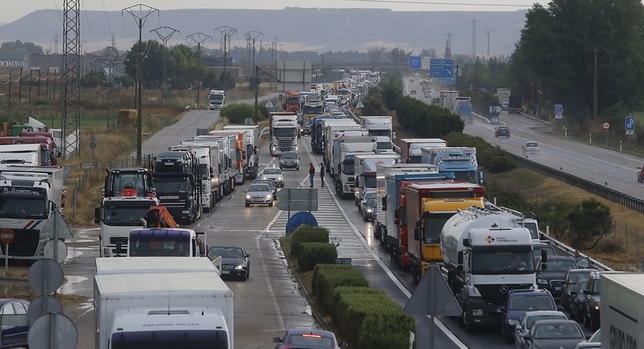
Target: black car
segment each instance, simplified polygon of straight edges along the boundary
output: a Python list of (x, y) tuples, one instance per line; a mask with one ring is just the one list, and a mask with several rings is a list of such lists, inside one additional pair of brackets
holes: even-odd
[(565, 310), (569, 311), (570, 297), (570, 293), (573, 289), (578, 281), (583, 280), (587, 280), (591, 272), (592, 271), (597, 271), (593, 269), (572, 269), (567, 272), (561, 285), (561, 304)]
[[(26, 318), (30, 302), (26, 300), (18, 299), (0, 299), (0, 311), (2, 315), (6, 317), (5, 321), (8, 324), (3, 324), (2, 329), (2, 348), (28, 347), (28, 343), (27, 343), (29, 327), (28, 322)], [(24, 318), (24, 324), (17, 325), (15, 324), (11, 324), (12, 315), (22, 315)]]
[(637, 170), (638, 168), (638, 176), (637, 178), (638, 182), (644, 182), (644, 162), (642, 165), (636, 168)]
[(568, 310), (570, 314), (570, 318), (579, 321), (583, 321), (585, 316), (584, 306), (585, 296), (584, 292), (587, 288), (587, 279), (585, 280), (581, 280), (576, 283), (570, 292), (568, 304), (569, 309)]
[(546, 310), (555, 311), (560, 310), (551, 294), (547, 290), (539, 289), (521, 289), (517, 290), (509, 290), (504, 306), (497, 309), (502, 315), (502, 336), (509, 342), (513, 342), (515, 338), (515, 328), (523, 314), (529, 311)]
[(156, 159), (155, 167), (155, 171), (160, 172), (190, 172), (192, 168), (193, 164), (193, 157), (189, 151), (179, 150), (174, 150), (160, 153)]
[(584, 291), (584, 325), (594, 331), (598, 329), (600, 325), (600, 277), (601, 271), (595, 271), (590, 273), (587, 286)]
[(504, 126), (500, 126), (495, 129), (495, 138), (502, 137), (510, 138), (510, 130), (508, 127)]
[(242, 246), (230, 246), (218, 245), (209, 247), (208, 257), (214, 259), (217, 257), (222, 257), (222, 277), (230, 276), (232, 278), (238, 278), (246, 282), (250, 275), (250, 255)]
[(557, 302), (561, 300), (561, 285), (568, 270), (573, 269), (578, 269), (576, 262), (569, 256), (547, 256), (547, 262), (543, 262), (542, 258), (537, 258), (535, 262), (535, 267), (537, 283), (538, 287), (549, 290)]
[(376, 214), (377, 197), (369, 197), (363, 205), (362, 209), (362, 213), (363, 221), (367, 222), (368, 221), (373, 221)]

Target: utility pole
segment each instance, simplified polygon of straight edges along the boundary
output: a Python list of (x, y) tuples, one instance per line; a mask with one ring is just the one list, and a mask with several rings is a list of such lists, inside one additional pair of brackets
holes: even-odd
[(252, 60), (253, 76), (253, 80), (252, 84), (254, 89), (255, 98), (254, 115), (254, 120), (257, 121), (258, 119), (258, 91), (259, 87), (258, 80), (258, 67), (255, 66), (255, 44), (257, 38), (263, 37), (263, 33), (256, 31), (252, 31), (245, 33), (246, 38), (252, 40)]
[[(223, 41), (223, 52), (224, 56), (223, 67), (223, 75), (224, 79), (227, 79), (226, 72), (227, 56), (227, 45), (230, 40), (231, 35), (238, 33), (235, 28), (225, 25), (226, 26), (221, 26), (214, 29), (214, 31), (218, 32), (222, 35)], [(226, 89), (226, 84), (227, 80), (224, 83), (224, 89)]]
[(593, 50), (594, 54), (594, 63), (593, 84), (593, 120), (597, 120), (598, 116), (597, 113), (598, 105), (597, 107), (598, 102), (597, 89), (597, 53), (598, 49), (594, 48)]
[(473, 26), (472, 33), (472, 61), (473, 63), (476, 59), (476, 20), (474, 19), (472, 19)]
[[(168, 26), (162, 26), (151, 30), (150, 32), (154, 32), (160, 39), (164, 48), (167, 48), (167, 42), (175, 32), (180, 32), (179, 30), (172, 28)], [(162, 95), (164, 98), (168, 96), (167, 87), (167, 52), (164, 52), (163, 56), (162, 79), (161, 85), (162, 89)]]
[(494, 31), (490, 30), (485, 30), (485, 31), (487, 35), (487, 58), (489, 62), (490, 56), (490, 34)]
[[(142, 74), (142, 65), (144, 60), (142, 42), (142, 29), (148, 17), (155, 12), (159, 15), (159, 10), (143, 4), (139, 4), (123, 9), (122, 12), (128, 12), (133, 16), (139, 29), (139, 37), (138, 41), (139, 45), (139, 52), (137, 55), (137, 67), (136, 96), (137, 118), (136, 122), (137, 134), (137, 164), (140, 165), (142, 158)], [(148, 12), (144, 14), (143, 12)]]
[(197, 106), (200, 106), (200, 94), (201, 84), (200, 77), (201, 79), (200, 64), (200, 52), (201, 44), (208, 39), (212, 40), (212, 36), (201, 32), (197, 32), (189, 35), (186, 38), (186, 40), (190, 39), (197, 44), (197, 82), (196, 80), (197, 86)]

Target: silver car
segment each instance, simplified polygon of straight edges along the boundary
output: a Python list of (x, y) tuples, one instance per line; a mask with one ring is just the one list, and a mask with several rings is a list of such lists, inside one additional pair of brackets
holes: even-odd
[(299, 160), (300, 160), (297, 153), (295, 152), (285, 152), (281, 154), (280, 159), (280, 163), (279, 167), (283, 170), (285, 168), (294, 168), (299, 171)]
[(519, 324), (515, 326), (515, 349), (522, 349), (527, 348), (525, 337), (530, 331), (530, 329), (536, 321), (542, 320), (553, 319), (561, 319), (566, 320), (568, 319), (564, 313), (560, 311), (553, 311), (544, 310), (540, 311), (530, 311), (523, 314), (519, 320)]
[(262, 179), (269, 179), (273, 180), (277, 187), (280, 188), (284, 186), (284, 181), (283, 174), (281, 169), (276, 167), (266, 167), (261, 173), (260, 171), (259, 178)]
[(573, 320), (541, 320), (534, 323), (528, 335), (525, 336), (527, 345), (527, 349), (572, 349), (577, 344), (585, 339), (584, 333), (579, 324)]
[(266, 204), (269, 206), (273, 206), (273, 192), (268, 184), (252, 183), (245, 192), (245, 206), (248, 207), (255, 204)]

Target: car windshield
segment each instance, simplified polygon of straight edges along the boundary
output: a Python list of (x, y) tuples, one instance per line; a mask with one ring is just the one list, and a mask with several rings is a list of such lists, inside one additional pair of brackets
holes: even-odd
[(529, 142), (524, 146), (529, 147), (539, 147), (539, 144), (535, 142)]
[(281, 174), (281, 170), (277, 169), (265, 169), (263, 173), (266, 174)]
[(368, 198), (366, 202), (366, 205), (369, 206), (375, 206), (376, 204), (376, 198), (374, 197), (370, 198)]
[(235, 247), (220, 247), (214, 246), (216, 247), (211, 247), (209, 251), (209, 256), (211, 257), (215, 257), (220, 256), (223, 258), (242, 258), (243, 256), (243, 252), (241, 248)]
[(553, 300), (551, 296), (547, 295), (536, 295), (538, 296), (530, 295), (514, 295), (510, 298), (509, 303), (508, 310), (557, 310)]
[(581, 291), (585, 290), (587, 286), (587, 280), (583, 281), (579, 281), (577, 285), (576, 283), (575, 289), (578, 293), (579, 295), (580, 291)]
[(174, 151), (170, 152), (164, 152), (160, 154), (159, 154), (158, 158), (174, 158), (179, 159), (183, 158), (183, 153), (181, 152)]
[(562, 314), (551, 314), (547, 315), (536, 315), (528, 317), (527, 321), (526, 322), (526, 329), (530, 329), (536, 321), (543, 320), (554, 320), (561, 319), (566, 320), (566, 316)]
[(266, 192), (270, 191), (270, 187), (268, 185), (264, 184), (260, 185), (253, 185), (249, 186), (248, 191), (249, 192)]
[(599, 294), (600, 290), (600, 279), (596, 279), (593, 284), (593, 288), (592, 292), (595, 294)]
[(547, 264), (547, 270), (545, 271), (566, 271), (571, 269), (575, 269), (577, 267), (575, 263), (572, 259), (560, 260), (554, 260), (550, 259), (546, 264)]
[(534, 338), (537, 339), (562, 339), (583, 338), (584, 334), (580, 330), (579, 326), (575, 324), (540, 324), (535, 327)]
[(297, 158), (297, 154), (293, 152), (285, 152), (287, 153), (282, 153), (281, 158), (286, 159), (295, 159)]
[(265, 184), (272, 188), (276, 187), (275, 186), (275, 183), (271, 180), (256, 180), (255, 183), (260, 184)]
[(590, 271), (586, 272), (579, 272), (571, 273), (569, 277), (569, 283), (575, 283), (583, 279), (587, 279), (590, 273)]

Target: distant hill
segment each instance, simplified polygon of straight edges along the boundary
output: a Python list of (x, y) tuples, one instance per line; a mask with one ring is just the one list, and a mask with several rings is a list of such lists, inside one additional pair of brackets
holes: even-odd
[[(333, 51), (365, 51), (376, 46), (395, 47), (420, 53), (423, 48), (434, 48), (439, 56), (443, 56), (448, 33), (451, 33), (451, 48), (453, 54), (472, 54), (473, 20), (476, 20), (476, 55), (486, 55), (488, 38), (485, 30), (492, 30), (490, 37), (490, 55), (510, 55), (524, 25), (526, 10), (511, 12), (401, 12), (379, 9), (317, 9), (287, 8), (282, 10), (235, 10), (193, 9), (160, 11), (159, 17), (155, 14), (149, 17), (143, 31), (144, 39), (159, 39), (149, 30), (162, 26), (169, 26), (181, 31), (172, 37), (170, 44), (184, 43), (187, 35), (202, 32), (213, 36), (213, 42), (205, 42), (204, 47), (219, 48), (220, 34), (212, 32), (215, 27), (226, 25), (237, 28), (237, 34), (232, 37), (233, 45), (245, 47), (244, 32), (257, 31), (264, 34), (262, 42), (270, 48), (270, 43), (276, 38), (281, 45), (280, 49), (288, 51), (307, 50), (320, 52)], [(81, 15), (81, 36), (85, 43), (84, 52), (95, 51), (111, 44), (112, 33), (119, 49), (128, 50), (138, 37), (138, 29), (131, 14), (119, 12), (83, 11)], [(0, 41), (14, 41), (33, 42), (48, 50), (54, 51), (54, 36), (59, 34), (58, 53), (62, 52), (62, 14), (54, 10), (37, 10), (18, 20), (0, 26)]]

